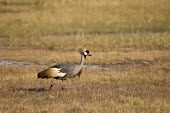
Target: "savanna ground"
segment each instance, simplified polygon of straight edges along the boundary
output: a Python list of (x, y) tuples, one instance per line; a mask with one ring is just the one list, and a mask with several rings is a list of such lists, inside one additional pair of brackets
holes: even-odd
[[(30, 63), (31, 65), (18, 66), (16, 65), (0, 65), (0, 112), (5, 113), (13, 113), (17, 112), (26, 113), (60, 113), (64, 112), (68, 113), (75, 112), (79, 113), (83, 112), (107, 113), (170, 113), (170, 22), (170, 1), (168, 0), (117, 0), (28, 0), (0, 0), (0, 61), (17, 61)], [(103, 69), (87, 67), (86, 65), (80, 78), (69, 79), (63, 82), (65, 89), (61, 89), (62, 85), (60, 80), (57, 84), (51, 91), (48, 91), (49, 86), (56, 80), (48, 79), (37, 79), (36, 75), (40, 71), (56, 63), (79, 63), (80, 56), (77, 50), (83, 47), (88, 48), (93, 56), (87, 58), (85, 64), (91, 66), (108, 67)]]

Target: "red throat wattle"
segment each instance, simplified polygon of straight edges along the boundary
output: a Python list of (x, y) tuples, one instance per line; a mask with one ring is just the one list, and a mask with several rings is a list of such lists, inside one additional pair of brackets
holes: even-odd
[(84, 56), (84, 59), (86, 59), (86, 56)]

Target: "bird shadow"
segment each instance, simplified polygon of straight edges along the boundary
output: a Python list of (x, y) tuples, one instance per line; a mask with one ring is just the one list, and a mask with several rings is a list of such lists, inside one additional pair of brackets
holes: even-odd
[(17, 88), (19, 89), (15, 89), (19, 91), (32, 92), (43, 92), (50, 91), (48, 89), (44, 88)]

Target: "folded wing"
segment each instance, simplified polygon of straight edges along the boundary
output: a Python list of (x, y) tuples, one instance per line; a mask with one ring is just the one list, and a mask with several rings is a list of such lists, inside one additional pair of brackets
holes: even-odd
[(60, 68), (52, 67), (50, 68), (49, 68), (40, 72), (39, 72), (37, 76), (39, 77), (37, 78), (55, 78), (53, 77), (58, 78), (63, 77), (68, 73), (61, 72), (61, 69)]

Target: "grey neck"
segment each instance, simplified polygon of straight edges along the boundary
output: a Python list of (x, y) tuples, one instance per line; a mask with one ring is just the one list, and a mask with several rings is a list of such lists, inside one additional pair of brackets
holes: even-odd
[(80, 65), (83, 66), (84, 62), (84, 55), (81, 55)]

